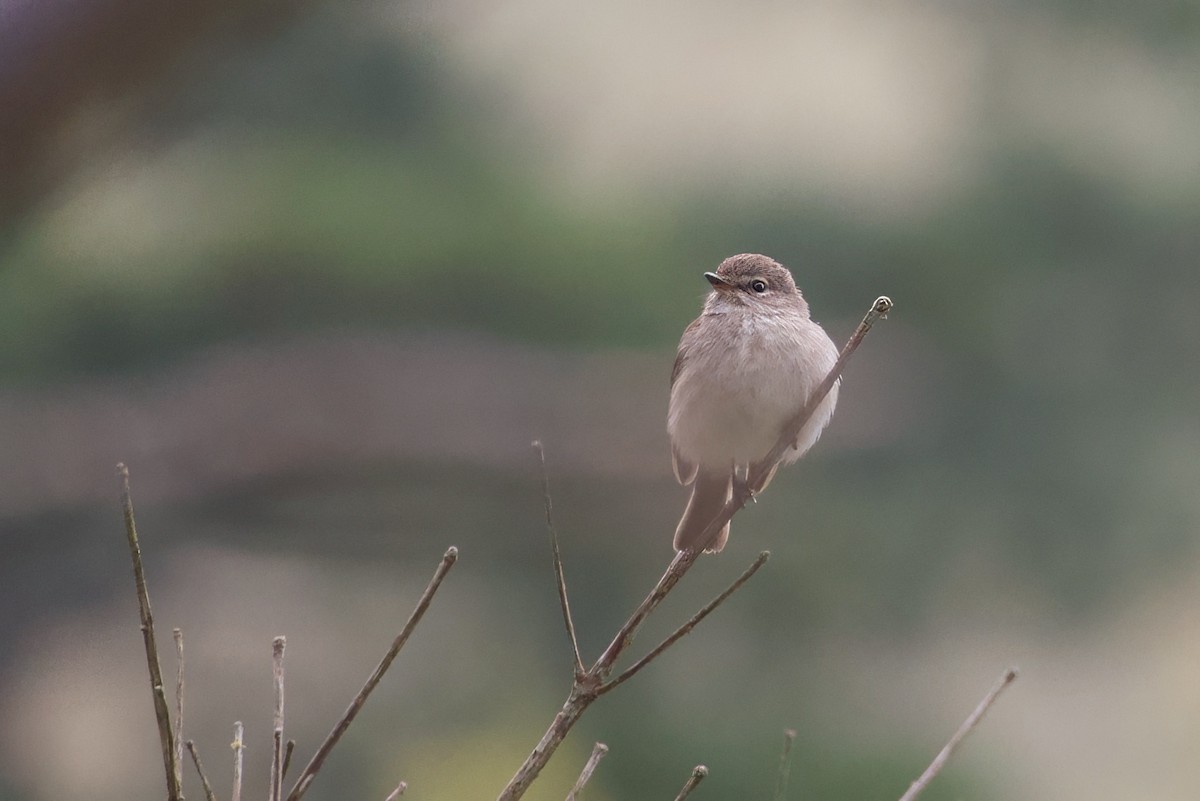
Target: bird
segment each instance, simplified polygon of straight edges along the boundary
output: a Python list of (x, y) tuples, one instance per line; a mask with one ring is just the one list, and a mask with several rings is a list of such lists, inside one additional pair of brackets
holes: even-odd
[[(721, 552), (729, 538), (728, 522), (714, 537), (703, 537), (706, 530), (732, 495), (735, 480), (744, 482), (769, 454), (787, 424), (800, 410), (835, 365), (839, 351), (824, 329), (810, 317), (809, 307), (788, 269), (766, 255), (746, 253), (725, 258), (714, 272), (703, 273), (711, 287), (700, 314), (683, 332), (672, 371), (667, 420), (674, 473), (679, 483), (693, 489), (672, 541), (676, 551), (704, 549), (706, 553)], [(780, 459), (781, 464), (792, 464), (814, 445), (833, 416), (839, 390), (836, 382)], [(758, 486), (749, 488), (756, 494), (764, 490), (774, 475), (773, 465)]]

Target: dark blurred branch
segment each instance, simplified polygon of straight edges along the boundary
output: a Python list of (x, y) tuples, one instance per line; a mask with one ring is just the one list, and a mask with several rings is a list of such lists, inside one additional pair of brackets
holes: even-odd
[(576, 801), (578, 795), (590, 779), (599, 762), (608, 752), (608, 746), (603, 743), (597, 742), (594, 746), (591, 754), (580, 774), (575, 784), (566, 797), (566, 801)]
[(687, 797), (703, 779), (707, 777), (708, 773), (707, 767), (703, 765), (698, 765), (694, 769), (691, 775), (676, 797), (675, 801), (684, 801)]
[[(698, 560), (702, 549), (678, 551), (658, 582), (620, 628), (598, 660), (583, 673), (576, 667), (574, 680), (567, 698), (538, 743), (498, 797), (498, 801), (515, 801), (521, 798), (587, 708), (603, 693), (621, 684), (686, 634), (756, 572), (769, 555), (766, 551), (734, 584), (648, 655), (610, 683), (609, 678), (618, 660), (629, 646), (643, 623)], [(835, 365), (813, 394), (783, 428), (773, 448), (743, 486), (735, 488), (732, 498), (709, 525), (700, 541), (706, 543), (753, 497), (754, 491), (774, 470), (782, 456), (795, 440), (797, 435), (838, 380), (847, 362), (876, 321), (888, 313), (894, 304), (886, 297), (878, 297), (841, 351)], [(561, 564), (556, 537), (551, 526), (552, 545), (561, 601), (569, 633), (575, 640), (566, 600), (565, 584), (561, 578)]]
[(329, 754), (348, 728), (413, 632), (423, 617), (447, 573), (457, 560), (458, 548), (449, 547), (405, 625), (341, 718), (336, 724), (303, 771), (288, 795), (287, 801), (298, 801), (305, 793)]
[(781, 752), (774, 795), (774, 801), (785, 801), (790, 774), (791, 758), (791, 751), (798, 732), (793, 729), (785, 729), (784, 734), (784, 740)]
[[(39, 0), (35, 2), (3, 3), (0, 15), (0, 110), (0, 186), (0, 230), (48, 195), (77, 168), (120, 140), (152, 105), (146, 101), (160, 91), (173, 74), (170, 67), (194, 49), (220, 38), (263, 38), (280, 30), (309, 0), (220, 0), (203, 3), (164, 3), (153, 0)], [(73, 141), (67, 136), (78, 123), (82, 112), (103, 106), (105, 115), (91, 114), (86, 136)]]
[(560, 604), (566, 629), (573, 652), (574, 666), (574, 675), (578, 681), (585, 673), (569, 603), (558, 538), (552, 515), (552, 503), (549, 485), (549, 479), (546, 465), (544, 449), (540, 441), (535, 440), (532, 444), (538, 455), (541, 472), (546, 523), (551, 543), (554, 569)]
[(920, 777), (915, 780), (899, 801), (914, 801), (927, 786), (942, 770), (955, 750), (966, 736), (976, 727), (1003, 690), (1007, 688), (1018, 676), (1016, 668), (1010, 668), (998, 681), (954, 734)]
[(118, 464), (121, 487), (121, 502), (134, 574), (143, 638), (166, 777), (168, 801), (179, 801), (181, 794), (179, 778), (181, 773), (176, 762), (176, 751), (155, 637), (153, 619), (141, 554), (130, 491), (129, 472), (125, 464)]

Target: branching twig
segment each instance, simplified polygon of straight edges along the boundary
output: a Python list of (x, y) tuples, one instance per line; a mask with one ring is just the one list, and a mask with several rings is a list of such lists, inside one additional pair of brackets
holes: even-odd
[(900, 801), (914, 801), (927, 786), (942, 770), (955, 750), (966, 736), (975, 728), (1002, 691), (1016, 679), (1018, 674), (1016, 668), (1010, 668), (998, 681), (954, 734), (920, 777), (912, 783), (907, 792), (901, 797)]
[(791, 749), (797, 735), (796, 729), (785, 729), (784, 734), (784, 741), (780, 757), (774, 796), (774, 801), (785, 801), (791, 766)]
[[(658, 582), (621, 627), (597, 661), (587, 670), (580, 673), (578, 666), (570, 693), (541, 739), (498, 797), (498, 801), (516, 801), (521, 798), (581, 716), (602, 692), (623, 682), (660, 654), (713, 609), (706, 608), (695, 622), (688, 624), (610, 685), (606, 684), (617, 662), (647, 618), (697, 561), (703, 546), (677, 553)], [(706, 529), (698, 541), (707, 544), (717, 533), (744, 505), (772, 472), (787, 449), (795, 442), (797, 435), (838, 380), (845, 365), (875, 322), (892, 310), (892, 301), (886, 297), (879, 297), (875, 302), (844, 347), (830, 372), (812, 395), (782, 429), (774, 447), (750, 474), (744, 484), (736, 481), (733, 495)], [(561, 579), (561, 560), (557, 551), (557, 539), (550, 528), (562, 603), (569, 632), (574, 638), (566, 603), (565, 585)], [(740, 580), (712, 604), (714, 608), (740, 585)], [(760, 565), (756, 564), (747, 572), (751, 575)]]
[(172, 632), (176, 648), (177, 662), (176, 691), (176, 711), (173, 734), (174, 738), (176, 782), (182, 795), (182, 754), (183, 746), (182, 733), (184, 704), (183, 700), (184, 690), (184, 661), (183, 636), (180, 628), (174, 628)]
[(608, 746), (603, 743), (597, 742), (594, 746), (591, 754), (580, 774), (575, 784), (566, 797), (566, 801), (576, 801), (578, 795), (589, 780), (599, 762), (608, 752)]
[(280, 636), (273, 639), (273, 678), (275, 701), (274, 708), (272, 761), (270, 779), (270, 801), (280, 801), (282, 794), (282, 785), (284, 750), (283, 739), (284, 717), (284, 656), (287, 638)]
[(434, 574), (402, 630), (340, 719), (302, 772), (287, 797), (287, 801), (298, 801), (304, 794), (331, 751), (343, 735), (411, 635), (413, 631), (424, 615), (448, 571), (455, 564), (458, 554), (457, 548), (452, 547), (447, 550)]
[(699, 611), (645, 656), (615, 678), (603, 685), (598, 691), (602, 694), (608, 692), (629, 679), (689, 632), (699, 623), (742, 586), (764, 565), (770, 556), (770, 551), (763, 551), (755, 561), (724, 591)]
[(706, 766), (702, 765), (698, 765), (694, 769), (691, 775), (676, 797), (675, 801), (684, 801), (692, 791), (708, 774), (708, 770)]
[(142, 561), (130, 491), (128, 467), (119, 463), (117, 467), (120, 476), (122, 508), (135, 579), (142, 631), (164, 766), (166, 777), (168, 801), (179, 801), (181, 796), (179, 780), (181, 773), (176, 762), (176, 751), (155, 637), (152, 613)]
[(397, 787), (385, 798), (385, 801), (394, 801), (404, 793), (407, 787), (407, 782), (401, 781)]
[(188, 739), (186, 746), (191, 756), (198, 775), (201, 781), (206, 801), (215, 801), (215, 796), (199, 757), (194, 741)]
[(244, 740), (244, 728), (241, 720), (234, 723), (234, 739), (231, 746), (235, 753), (231, 797), (231, 801), (241, 801), (241, 797), (243, 770), (243, 759), (245, 747)]
[(532, 444), (538, 455), (541, 472), (546, 523), (552, 547), (553, 562), (558, 593), (565, 626), (572, 648), (574, 663), (574, 674), (577, 680), (581, 679), (585, 671), (569, 604), (558, 538), (552, 515), (552, 503), (549, 485), (549, 479), (546, 465), (544, 449), (540, 441), (535, 440)]

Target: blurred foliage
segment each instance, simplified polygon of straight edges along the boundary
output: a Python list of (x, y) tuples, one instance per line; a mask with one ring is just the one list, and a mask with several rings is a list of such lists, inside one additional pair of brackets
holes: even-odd
[[(772, 566), (787, 578), (738, 597), (750, 663), (773, 672), (770, 649), (784, 620), (797, 653), (839, 627), (882, 638), (903, 638), (956, 588), (986, 580), (975, 558), (1002, 562), (1007, 594), (1033, 597), (1065, 629), (1120, 603), (1145, 575), (1195, 552), (1194, 460), (1183, 445), (1166, 469), (1159, 460), (1200, 409), (1200, 327), (1193, 300), (1200, 287), (1200, 185), (1185, 195), (1143, 195), (1053, 149), (998, 126), (982, 174), (936, 211), (918, 218), (874, 219), (798, 190), (750, 197), (699, 183), (688, 197), (562, 197), (530, 166), (538, 146), (496, 131), (495, 100), (456, 80), (433, 46), (376, 32), (347, 10), (320, 5), (266, 45), (231, 50), (221, 41), (179, 63), (125, 153), (81, 176), (42, 208), (0, 233), (0, 381), (13, 391), (93, 375), (148, 372), (213, 343), (352, 327), (474, 330), (561, 348), (670, 348), (705, 290), (697, 275), (731, 252), (764, 251), (793, 266), (824, 319), (852, 318), (880, 291), (898, 301), (897, 316), (938, 350), (937, 419), (898, 445), (832, 454), (752, 511), (764, 527), (840, 532), (779, 553)], [(546, 630), (556, 633), (537, 528), (538, 497), (530, 477), (437, 465), (377, 465), (346, 473), (285, 476), (159, 510), (169, 530), (252, 551), (287, 543), (325, 559), (370, 562), (411, 556), (419, 545), (389, 536), (396, 527), (477, 549), (500, 566), (476, 578), (507, 582), (505, 613), (541, 608)], [(697, 741), (715, 755), (704, 798), (767, 797), (777, 746), (762, 719), (821, 706), (821, 691), (807, 686), (782, 703), (764, 690), (688, 708), (689, 725), (668, 717), (628, 722), (657, 702), (648, 686), (596, 711), (587, 734), (618, 731), (621, 739), (596, 778), (597, 798), (670, 797), (697, 761)], [(444, 751), (449, 741), (474, 755), (455, 792), (475, 795), (535, 739), (550, 693), (537, 675), (502, 699), (476, 691), (442, 719), (428, 712), (404, 746), (423, 770), (446, 776), (459, 758)], [(848, 727), (828, 733), (805, 731), (794, 776), (803, 798), (883, 798), (898, 795), (931, 754), (897, 730), (866, 737)], [(653, 571), (607, 541), (575, 541), (581, 628), (589, 639), (612, 627)], [(650, 508), (665, 486), (649, 488), (556, 475), (562, 505), (593, 531), (625, 530), (630, 509), (666, 520), (674, 511)], [(1199, 20), (1196, 3), (1059, 4), (1059, 13), (1130, 27), (1164, 49), (1190, 53)], [(27, 547), (14, 555), (44, 567), (54, 559), (40, 533), (94, 545), (95, 513), (54, 510), (14, 523)], [(392, 781), (365, 735), (335, 782), (349, 795), (362, 795)], [(928, 791), (926, 798), (988, 797), (987, 789), (950, 774)], [(72, 562), (67, 603), (92, 601), (99, 592)], [(580, 734), (554, 780), (568, 781), (588, 750)], [(350, 523), (362, 537), (347, 557), (328, 533)], [(32, 606), (39, 572), (25, 571), (20, 595)], [(472, 486), (468, 503), (446, 488)], [(477, 724), (469, 741), (454, 722)]]

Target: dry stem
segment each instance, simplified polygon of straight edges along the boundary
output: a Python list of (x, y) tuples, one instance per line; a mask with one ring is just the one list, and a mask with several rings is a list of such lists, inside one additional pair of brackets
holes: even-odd
[(566, 797), (566, 801), (576, 801), (578, 795), (589, 780), (599, 762), (608, 752), (608, 746), (603, 743), (597, 742), (594, 746), (591, 754), (580, 774), (575, 784)]
[(241, 720), (234, 723), (235, 730), (234, 739), (231, 746), (235, 753), (231, 797), (231, 801), (241, 801), (241, 796), (243, 772), (243, 759), (245, 747), (244, 740), (244, 728)]
[(272, 648), (273, 662), (273, 677), (275, 700), (274, 706), (273, 747), (270, 781), (270, 801), (280, 801), (282, 794), (282, 784), (284, 749), (283, 742), (284, 714), (284, 658), (286, 643), (286, 638), (282, 636), (274, 637)]
[(405, 781), (401, 781), (397, 787), (385, 798), (385, 801), (394, 801), (405, 792), (407, 785)]
[(290, 767), (292, 758), (296, 743), (294, 739), (290, 739), (286, 742), (281, 773), (280, 775), (281, 781), (285, 780)]
[(413, 631), (424, 615), (444, 578), (457, 559), (458, 549), (452, 546), (445, 553), (439, 565), (402, 630), (397, 636), (389, 649), (363, 686), (300, 775), (287, 797), (287, 801), (298, 801), (304, 794), (331, 751), (343, 735), (411, 635)]
[(193, 762), (202, 784), (206, 801), (215, 801), (215, 796), (199, 757), (194, 741), (188, 739), (186, 746), (192, 758)]
[(763, 551), (755, 561), (730, 586), (694, 615), (641, 659), (614, 679), (601, 686), (600, 694), (608, 692), (629, 679), (677, 641), (689, 633), (693, 628), (750, 579), (766, 562), (770, 556), (770, 551)]
[(698, 765), (694, 769), (691, 775), (676, 797), (675, 801), (684, 801), (692, 791), (708, 774), (708, 770), (706, 766), (702, 765)]
[(1018, 674), (1016, 668), (1010, 668), (998, 681), (954, 734), (924, 772), (901, 797), (900, 801), (914, 801), (926, 787), (942, 770), (955, 750), (966, 736), (974, 729), (1001, 693), (1005, 689), (1016, 679)]
[(798, 733), (793, 729), (785, 729), (784, 734), (784, 741), (780, 757), (774, 796), (774, 801), (785, 801), (791, 766), (791, 749)]
[(166, 779), (168, 801), (181, 801), (180, 776), (181, 772), (177, 764), (175, 736), (172, 730), (156, 642), (150, 601), (142, 561), (130, 491), (128, 468), (123, 464), (118, 464), (121, 489), (121, 503), (133, 568), (143, 637)]
[(559, 598), (565, 626), (573, 652), (574, 666), (574, 674), (577, 681), (583, 676), (585, 671), (570, 609), (558, 538), (552, 515), (552, 503), (549, 485), (549, 479), (546, 465), (544, 449), (540, 441), (536, 440), (531, 444), (538, 454), (542, 480), (546, 523), (551, 543), (554, 569)]
[(184, 704), (183, 700), (184, 688), (184, 660), (183, 637), (181, 628), (174, 628), (172, 632), (176, 648), (177, 662), (176, 691), (176, 713), (174, 723), (175, 768), (176, 783), (182, 795), (182, 752), (183, 748), (182, 733)]

